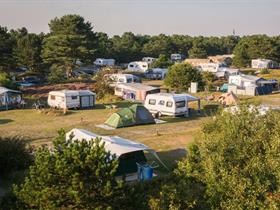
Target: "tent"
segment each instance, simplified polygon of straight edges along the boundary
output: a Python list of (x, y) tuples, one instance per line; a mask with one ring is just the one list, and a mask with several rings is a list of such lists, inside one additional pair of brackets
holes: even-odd
[(237, 96), (232, 92), (228, 92), (230, 93), (225, 93), (220, 96), (218, 100), (220, 103), (227, 106), (232, 105), (236, 105), (238, 100)]
[(13, 90), (3, 87), (0, 86), (0, 110), (7, 110), (11, 108), (17, 107), (21, 104), (22, 100), (22, 93), (19, 91)]
[(112, 114), (106, 121), (105, 124), (115, 128), (127, 127), (130, 126), (146, 124), (153, 124), (155, 123), (154, 119), (152, 115), (143, 105), (135, 104), (127, 108), (125, 108), (117, 112)]
[(155, 151), (146, 146), (146, 145), (122, 138), (118, 136), (101, 136), (91, 132), (81, 129), (73, 129), (66, 134), (66, 140), (69, 140), (72, 135), (73, 139), (81, 141), (83, 140), (90, 141), (94, 140), (99, 137), (102, 143), (104, 143), (105, 150), (115, 155), (119, 160), (119, 165), (116, 174), (117, 176), (126, 174), (135, 173), (137, 172), (137, 164), (135, 163), (139, 163), (148, 162), (144, 154), (144, 151), (147, 151), (156, 157), (163, 166), (168, 169), (162, 162), (159, 158)]

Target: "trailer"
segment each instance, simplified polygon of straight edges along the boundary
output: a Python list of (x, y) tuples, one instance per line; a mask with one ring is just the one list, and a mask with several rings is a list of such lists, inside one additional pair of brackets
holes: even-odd
[(94, 63), (95, 65), (100, 66), (114, 66), (115, 64), (115, 59), (111, 59), (97, 58)]
[(189, 108), (188, 103), (193, 101), (197, 101), (198, 103), (198, 111), (200, 114), (200, 99), (195, 97), (188, 94), (183, 94), (163, 93), (160, 93), (156, 94), (148, 94), (145, 100), (144, 105), (150, 112), (159, 117), (164, 115), (167, 116), (189, 116)]
[(48, 99), (48, 105), (51, 107), (55, 108), (68, 109), (93, 108), (95, 104), (95, 102), (96, 94), (88, 90), (61, 90), (59, 91), (53, 91), (49, 92)]

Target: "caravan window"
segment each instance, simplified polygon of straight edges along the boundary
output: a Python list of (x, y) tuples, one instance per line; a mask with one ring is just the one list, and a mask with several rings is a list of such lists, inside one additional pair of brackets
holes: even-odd
[(160, 100), (158, 104), (159, 105), (164, 105), (165, 103), (165, 101), (164, 100)]
[(156, 100), (154, 99), (149, 99), (149, 104), (151, 105), (155, 105), (156, 104)]
[(75, 100), (79, 97), (77, 96), (71, 96), (72, 101), (73, 100)]
[(129, 67), (134, 68), (134, 65), (132, 64), (130, 64)]
[(173, 106), (173, 102), (169, 101), (166, 103), (166, 107), (172, 107)]
[(176, 104), (176, 108), (181, 108), (186, 106), (186, 102), (184, 101), (178, 101), (174, 104)]
[(52, 99), (50, 100), (55, 100), (55, 96), (53, 95), (52, 94), (50, 98)]
[(132, 78), (128, 78), (130, 79), (127, 79), (127, 83), (132, 83), (133, 82)]

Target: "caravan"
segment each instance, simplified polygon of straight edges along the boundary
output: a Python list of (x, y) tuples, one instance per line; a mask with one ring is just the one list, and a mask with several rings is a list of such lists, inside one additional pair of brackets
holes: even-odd
[(118, 84), (123, 83), (141, 83), (141, 79), (138, 77), (132, 74), (106, 74), (104, 77), (104, 79), (107, 79), (110, 84), (110, 86), (114, 87), (115, 86)]
[(149, 63), (147, 64), (152, 64), (156, 59), (157, 58), (149, 57), (144, 57), (143, 56), (142, 61)]
[(114, 66), (115, 64), (115, 60), (113, 59), (107, 59), (101, 58), (97, 58), (94, 63), (95, 65), (100, 66)]
[(49, 92), (48, 99), (48, 105), (51, 107), (65, 109), (69, 109), (73, 108), (77, 109), (82, 108), (92, 108), (95, 104), (95, 93), (92, 92), (88, 90), (63, 90), (59, 91), (53, 91)]
[(146, 85), (139, 83), (120, 83), (122, 84), (117, 84), (115, 87), (115, 95), (121, 97), (126, 100), (137, 101), (144, 101), (147, 95), (150, 94), (158, 93), (160, 92), (160, 88)]
[(138, 61), (134, 62), (130, 62), (128, 65), (128, 69), (126, 70), (130, 71), (143, 72), (145, 72), (147, 69), (148, 71), (148, 63), (146, 62), (141, 61)]
[(159, 93), (157, 94), (153, 94), (147, 95), (146, 100), (145, 98), (144, 106), (152, 113), (160, 117), (160, 116), (164, 115), (169, 116), (189, 116), (189, 111), (188, 102), (195, 101), (199, 102), (198, 103), (198, 112), (200, 112), (200, 99), (195, 97), (188, 94), (181, 94), (163, 93)]

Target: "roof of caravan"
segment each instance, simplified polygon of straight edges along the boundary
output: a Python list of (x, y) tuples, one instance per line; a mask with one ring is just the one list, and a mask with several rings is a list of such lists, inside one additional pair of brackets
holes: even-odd
[(117, 74), (111, 74), (108, 76), (122, 77), (137, 77), (135, 75), (131, 74), (124, 74), (121, 73)]
[(80, 96), (91, 95), (97, 95), (95, 93), (89, 90), (79, 90), (79, 94)]
[(250, 75), (241, 74), (239, 75), (229, 76), (233, 78), (235, 77), (239, 78), (238, 77), (244, 80), (255, 81), (262, 79), (264, 79), (256, 76)]
[(125, 88), (129, 88), (129, 89), (137, 91), (138, 90), (142, 90), (149, 91), (157, 89), (159, 89), (159, 87), (155, 87), (146, 85), (139, 83), (120, 83), (122, 84), (117, 84), (116, 87)]
[(88, 90), (59, 90), (57, 91), (53, 91), (49, 92), (49, 95), (65, 96), (71, 96), (82, 95), (80, 96), (89, 95), (94, 95), (96, 94)]
[(133, 63), (140, 64), (148, 65), (149, 64), (145, 61), (132, 61), (134, 62), (130, 62), (128, 65)]
[(69, 131), (66, 135), (66, 139), (70, 139), (69, 138), (71, 134), (75, 135), (73, 139), (81, 140), (80, 141), (84, 139), (88, 141), (93, 140), (94, 140), (98, 137), (101, 138), (101, 142), (104, 142), (105, 146), (105, 149), (118, 157), (119, 157), (123, 154), (138, 151), (150, 150), (146, 145), (122, 138), (118, 136), (101, 136), (83, 129), (76, 129), (76, 128)]
[(183, 94), (167, 93), (158, 93), (154, 94), (151, 94), (146, 97), (160, 96), (163, 97), (168, 98), (181, 99), (179, 100), (186, 99), (188, 101), (196, 101), (200, 99), (198, 98), (188, 94)]
[(20, 93), (22, 92), (10, 89), (3, 87), (0, 86), (0, 94), (2, 94), (7, 92)]

